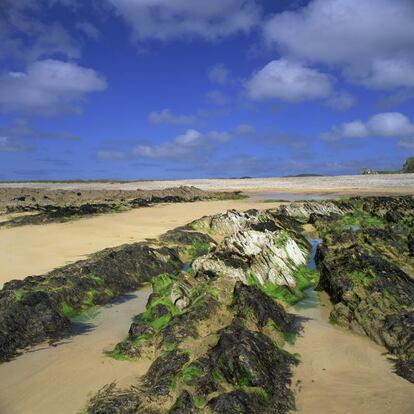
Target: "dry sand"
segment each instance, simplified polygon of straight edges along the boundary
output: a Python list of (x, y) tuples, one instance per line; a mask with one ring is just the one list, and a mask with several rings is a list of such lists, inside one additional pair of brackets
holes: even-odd
[(117, 182), (109, 183), (90, 182), (68, 183), (57, 182), (53, 183), (0, 183), (0, 188), (10, 187), (17, 188), (27, 187), (36, 188), (82, 190), (91, 189), (134, 190), (138, 189), (149, 190), (154, 190), (186, 186), (194, 186), (202, 190), (223, 191), (234, 191), (238, 190), (248, 192), (274, 192), (279, 193), (300, 192), (304, 193), (321, 192), (357, 192), (367, 194), (375, 194), (414, 193), (414, 174), (391, 174), (389, 175), (364, 175), (342, 176), (310, 177), (286, 177), (239, 179), (195, 179), (152, 181), (134, 181), (121, 183)]
[(86, 405), (88, 397), (97, 392), (100, 388), (116, 379), (120, 386), (127, 386), (133, 384), (137, 377), (145, 373), (151, 363), (148, 359), (135, 362), (118, 361), (104, 355), (104, 350), (111, 350), (116, 343), (123, 339), (128, 331), (132, 317), (145, 309), (145, 304), (151, 291), (147, 288), (140, 291), (123, 303), (103, 307), (97, 317), (93, 320), (94, 328), (89, 332), (75, 336), (54, 347), (46, 344), (20, 356), (14, 360), (0, 365), (0, 414), (76, 414)]
[(368, 339), (332, 325), (328, 321), (331, 306), (326, 294), (313, 292), (313, 305), (318, 305), (319, 299), (323, 306), (306, 307), (312, 299), (305, 301), (297, 311), (300, 315), (311, 319), (304, 324), (304, 330), (290, 351), (300, 353), (301, 363), (297, 366), (292, 383), (295, 389), (297, 409), (299, 414), (348, 414), (352, 413), (375, 414), (412, 414), (414, 410), (414, 388), (412, 384), (393, 373), (391, 364), (385, 357), (386, 350)]
[(13, 279), (21, 279), (29, 275), (38, 275), (52, 270), (57, 267), (79, 260), (89, 254), (106, 248), (157, 237), (168, 230), (185, 224), (205, 215), (215, 214), (232, 208), (243, 210), (254, 208), (262, 209), (276, 207), (276, 203), (268, 204), (259, 201), (241, 200), (227, 200), (225, 201), (200, 202), (158, 205), (152, 207), (135, 209), (124, 213), (109, 214), (63, 223), (55, 223), (44, 225), (35, 225), (0, 229), (0, 287), (7, 281)]

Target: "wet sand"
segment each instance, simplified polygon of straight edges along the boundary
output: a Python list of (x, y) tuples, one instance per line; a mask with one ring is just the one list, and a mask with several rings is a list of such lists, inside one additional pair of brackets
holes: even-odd
[(151, 290), (147, 288), (129, 296), (129, 300), (101, 308), (100, 312), (92, 322), (94, 326), (90, 331), (65, 340), (60, 345), (53, 347), (46, 344), (20, 356), (11, 362), (0, 364), (0, 414), (74, 414), (80, 411), (85, 405), (89, 396), (93, 395), (103, 386), (116, 380), (120, 386), (127, 386), (133, 384), (136, 378), (146, 372), (150, 364), (149, 360), (144, 360), (137, 362), (118, 361), (104, 355), (103, 351), (112, 349), (115, 344), (124, 338), (128, 330), (133, 316), (143, 311)]
[(127, 212), (97, 216), (64, 223), (55, 223), (44, 225), (34, 225), (0, 229), (0, 287), (7, 281), (13, 279), (21, 279), (29, 275), (39, 275), (52, 270), (57, 267), (85, 258), (89, 254), (107, 248), (157, 237), (166, 231), (185, 224), (203, 216), (223, 212), (229, 209), (247, 210), (251, 208), (264, 209), (277, 207), (277, 203), (268, 204), (257, 200), (245, 200), (206, 201), (186, 203), (157, 205), (152, 207), (135, 209)]
[(376, 414), (412, 414), (414, 410), (414, 388), (412, 384), (392, 372), (392, 364), (385, 357), (385, 348), (377, 345), (368, 339), (332, 325), (328, 321), (331, 305), (326, 294), (313, 292), (309, 298), (296, 307), (296, 312), (300, 315), (311, 319), (304, 324), (304, 330), (290, 350), (299, 353), (301, 362), (295, 369), (294, 377), (292, 382), (296, 397), (297, 413), (302, 414), (348, 414), (353, 413)]

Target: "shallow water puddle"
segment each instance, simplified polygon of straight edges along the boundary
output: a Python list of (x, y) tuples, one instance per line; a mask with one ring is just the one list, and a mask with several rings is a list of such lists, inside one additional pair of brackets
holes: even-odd
[(135, 379), (146, 371), (151, 361), (135, 362), (117, 361), (104, 355), (103, 351), (112, 349), (115, 344), (123, 339), (130, 326), (132, 317), (143, 311), (151, 291), (149, 287), (136, 292), (123, 296), (117, 303), (102, 307), (90, 323), (91, 327), (82, 333), (62, 341), (55, 346), (41, 345), (11, 361), (0, 365), (0, 414), (75, 414), (87, 403), (87, 398), (103, 386), (115, 380), (123, 387), (134, 383)]
[[(348, 414), (356, 412), (367, 414), (412, 414), (414, 410), (414, 388), (412, 384), (393, 373), (392, 365), (385, 356), (386, 350), (365, 337), (354, 334), (329, 323), (329, 314), (332, 307), (327, 294), (309, 289), (307, 298), (297, 304), (293, 309), (295, 313), (307, 319), (303, 324), (304, 329), (293, 346), (289, 350), (300, 354), (300, 364), (295, 368), (292, 384), (296, 397), (297, 412), (303, 414)], [(314, 258), (317, 242), (313, 241), (313, 255), (309, 265), (314, 267)]]

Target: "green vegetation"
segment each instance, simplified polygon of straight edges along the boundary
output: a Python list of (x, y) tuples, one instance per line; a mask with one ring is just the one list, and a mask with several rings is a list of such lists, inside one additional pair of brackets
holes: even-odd
[(203, 243), (197, 240), (193, 240), (191, 245), (188, 249), (188, 253), (192, 260), (196, 259), (198, 257), (208, 254), (208, 253), (210, 249), (210, 244), (208, 243)]
[(318, 282), (319, 276), (317, 271), (310, 269), (303, 265), (298, 268), (293, 274), (296, 281), (296, 287), (294, 288), (286, 286), (279, 286), (271, 282), (266, 282), (263, 286), (259, 286), (263, 292), (275, 300), (284, 302), (290, 305), (292, 305), (304, 298), (305, 296), (304, 290), (316, 285)]
[(258, 387), (254, 387), (253, 386), (249, 387), (242, 387), (242, 388), (246, 393), (251, 394), (255, 394), (261, 399), (264, 401), (268, 401), (269, 400), (269, 396), (267, 392), (263, 388), (256, 386)]
[(369, 287), (376, 278), (376, 276), (368, 270), (368, 271), (364, 272), (356, 271), (351, 272), (349, 275), (354, 285), (361, 285), (364, 287)]
[(182, 374), (182, 378), (183, 382), (187, 385), (191, 385), (195, 379), (200, 378), (203, 374), (203, 372), (201, 368), (194, 365), (195, 364), (191, 364), (189, 365), (183, 369)]
[(288, 333), (284, 333), (283, 336), (286, 342), (290, 344), (290, 345), (294, 345), (296, 341), (297, 337), (297, 333), (293, 332), (286, 332)]
[(205, 400), (202, 398), (198, 396), (194, 395), (193, 397), (193, 401), (196, 408), (200, 409), (204, 407), (205, 403)]
[(361, 211), (357, 211), (352, 214), (346, 215), (339, 219), (337, 223), (340, 227), (351, 226), (355, 226), (371, 228), (371, 227), (378, 228), (384, 228), (384, 223), (382, 219), (376, 216)]
[(283, 249), (290, 238), (288, 233), (284, 230), (277, 232), (277, 234), (275, 240), (276, 246), (281, 249)]
[(72, 319), (78, 316), (79, 314), (79, 312), (77, 311), (70, 305), (65, 302), (63, 302), (61, 306), (62, 312), (64, 315), (70, 319)]
[(20, 301), (22, 299), (26, 292), (22, 289), (18, 290), (14, 292), (15, 294), (15, 298), (16, 302)]

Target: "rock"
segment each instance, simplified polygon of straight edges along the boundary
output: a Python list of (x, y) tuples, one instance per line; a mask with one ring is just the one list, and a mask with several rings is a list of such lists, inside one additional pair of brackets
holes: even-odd
[(196, 414), (198, 411), (194, 405), (193, 402), (192, 398), (188, 391), (183, 391), (183, 392), (179, 397), (174, 405), (168, 412), (168, 414)]
[(196, 274), (218, 277), (223, 276), (246, 282), (252, 273), (259, 283), (263, 284), (268, 281), (273, 283), (295, 287), (296, 281), (292, 274), (299, 265), (306, 263), (306, 251), (283, 231), (272, 233), (268, 231), (262, 232), (251, 230), (245, 230), (226, 237), (213, 253), (200, 257), (194, 261), (192, 267)]
[(404, 164), (402, 170), (403, 173), (414, 173), (414, 157), (411, 157), (407, 159)]
[(138, 391), (134, 388), (127, 390), (117, 390), (115, 382), (102, 388), (90, 401), (87, 410), (87, 414), (136, 414), (140, 406), (140, 400)]
[(68, 318), (61, 314), (45, 292), (28, 292), (22, 299), (3, 308), (0, 313), (0, 360), (6, 360), (14, 355), (16, 350), (39, 342), (47, 338), (53, 339), (68, 334), (70, 330), (70, 322)]
[(293, 203), (286, 205), (282, 206), (279, 212), (280, 215), (285, 215), (297, 218), (302, 218), (307, 220), (312, 214), (316, 214), (320, 216), (329, 216), (333, 214), (338, 215), (344, 215), (347, 211), (334, 203), (329, 201), (322, 201), (317, 203), (313, 202), (297, 203)]
[(248, 286), (239, 281), (234, 287), (232, 307), (235, 311), (237, 316), (242, 317), (253, 316), (258, 326), (262, 328), (270, 321), (275, 323), (283, 333), (287, 333), (293, 330), (294, 320), (293, 315), (288, 314), (282, 306), (277, 303), (271, 298), (254, 286)]
[(173, 381), (175, 377), (189, 360), (188, 353), (177, 349), (173, 350), (159, 357), (153, 362), (144, 378), (144, 384), (151, 396), (166, 396), (169, 394)]
[(0, 333), (0, 360), (7, 360), (20, 348), (36, 344), (44, 340), (57, 338), (67, 334), (70, 328), (70, 322), (65, 313), (71, 312), (69, 316), (79, 313), (93, 305), (108, 303), (116, 297), (137, 288), (155, 276), (162, 273), (179, 271), (183, 265), (176, 250), (164, 247), (153, 248), (144, 243), (135, 243), (105, 250), (90, 256), (89, 258), (53, 271), (45, 275), (27, 278), (22, 281), (8, 281), (0, 292)]

